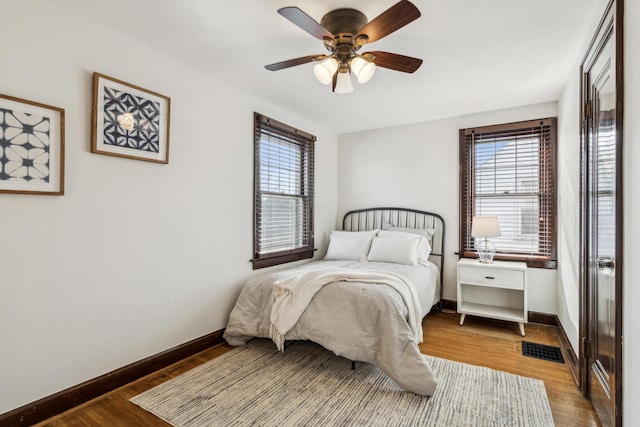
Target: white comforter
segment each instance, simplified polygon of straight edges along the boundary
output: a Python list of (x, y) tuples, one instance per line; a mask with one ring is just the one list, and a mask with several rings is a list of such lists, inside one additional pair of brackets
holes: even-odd
[[(373, 363), (406, 390), (423, 395), (432, 395), (438, 382), (418, 348), (419, 337), (417, 337), (409, 319), (411, 311), (400, 292), (390, 285), (345, 281), (336, 281), (319, 287), (306, 308), (294, 325), (283, 337), (288, 340), (304, 339), (314, 341), (337, 354), (349, 359)], [(257, 276), (249, 280), (244, 287), (231, 313), (224, 337), (230, 345), (243, 345), (253, 337), (270, 338), (274, 283), (285, 278), (337, 266), (346, 268), (371, 269), (399, 273), (397, 265), (383, 263), (323, 262), (310, 263), (298, 268)], [(408, 277), (419, 277), (429, 270), (418, 266), (405, 268)], [(426, 309), (421, 302), (420, 320), (432, 305), (430, 303)], [(425, 299), (434, 302), (435, 286), (432, 285), (431, 297)], [(417, 293), (425, 300), (422, 282)]]

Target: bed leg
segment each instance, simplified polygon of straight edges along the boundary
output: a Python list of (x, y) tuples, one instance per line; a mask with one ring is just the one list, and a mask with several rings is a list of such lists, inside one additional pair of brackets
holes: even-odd
[(351, 369), (354, 370), (356, 369), (356, 363), (355, 361), (351, 361)]

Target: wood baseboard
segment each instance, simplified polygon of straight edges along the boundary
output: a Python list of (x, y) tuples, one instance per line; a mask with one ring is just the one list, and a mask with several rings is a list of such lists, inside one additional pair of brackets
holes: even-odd
[(88, 401), (186, 358), (196, 354), (217, 344), (223, 342), (222, 336), (224, 328), (128, 365), (103, 375), (10, 411), (0, 415), (0, 426), (30, 426)]
[(457, 311), (457, 301), (453, 300), (442, 299), (442, 304), (444, 310), (448, 310)]
[(556, 315), (557, 327), (557, 331), (565, 361), (569, 367), (577, 387), (579, 389), (584, 392), (581, 385), (579, 373), (580, 373), (579, 362), (579, 358), (577, 357), (573, 348), (571, 345), (565, 330), (562, 326), (558, 317)]
[(556, 315), (538, 312), (528, 311), (528, 322), (549, 325), (559, 327), (561, 326), (558, 318)]

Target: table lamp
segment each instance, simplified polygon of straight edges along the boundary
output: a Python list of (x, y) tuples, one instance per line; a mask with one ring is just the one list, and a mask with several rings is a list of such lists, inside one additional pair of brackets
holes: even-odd
[(501, 234), (498, 218), (497, 216), (475, 216), (472, 220), (472, 226), (471, 233), (472, 237), (477, 237), (485, 239), (477, 245), (477, 250), (480, 262), (485, 263), (492, 263), (496, 248), (494, 244), (488, 241), (488, 237), (499, 237)]

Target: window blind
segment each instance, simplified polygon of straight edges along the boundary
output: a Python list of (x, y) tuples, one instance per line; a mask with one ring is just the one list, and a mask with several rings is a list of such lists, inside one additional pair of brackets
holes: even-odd
[(254, 269), (312, 257), (314, 242), (313, 210), (314, 196), (314, 149), (315, 137), (255, 112), (254, 155), (254, 254), (253, 261)]
[(461, 219), (460, 244), (462, 256), (475, 256), (477, 240), (471, 234), (472, 217), (480, 215), (498, 215), (502, 236), (490, 239), (496, 246), (496, 259), (526, 260), (530, 266), (555, 268), (556, 254), (556, 229), (555, 224), (556, 194), (555, 162), (556, 118), (538, 120), (460, 130), (460, 171)]

